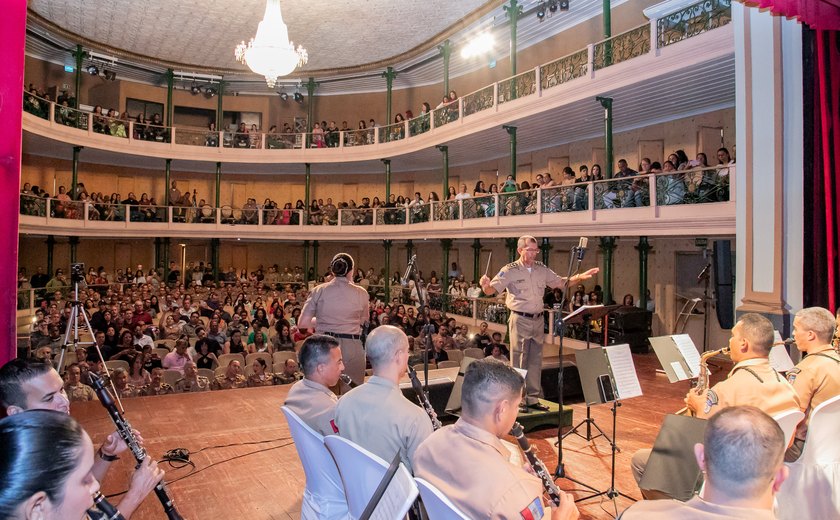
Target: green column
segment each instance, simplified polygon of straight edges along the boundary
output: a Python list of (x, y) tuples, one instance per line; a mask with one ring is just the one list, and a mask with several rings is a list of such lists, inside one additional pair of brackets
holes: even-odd
[(508, 256), (509, 262), (515, 261), (517, 257), (517, 248), (518, 238), (506, 238), (505, 243), (508, 249)]
[(406, 243), (406, 255), (407, 262), (410, 261), (414, 253), (414, 245), (412, 240), (408, 239)]
[(307, 84), (307, 127), (306, 146), (309, 147), (311, 143), (311, 133), (314, 126), (314, 92), (317, 85), (313, 77), (309, 77)]
[(170, 201), (171, 174), (171, 165), (172, 159), (165, 159), (165, 177), (164, 200), (164, 206), (170, 206), (172, 201)]
[(161, 237), (155, 237), (154, 242), (154, 261), (153, 268), (156, 269), (160, 266), (161, 261), (162, 247), (161, 245), (162, 241)]
[(392, 67), (388, 67), (382, 75), (386, 80), (386, 125), (391, 124), (392, 122), (392, 93), (393, 81), (397, 74)]
[(75, 71), (75, 83), (74, 104), (74, 108), (78, 110), (80, 105), (81, 79), (83, 60), (87, 54), (83, 49), (81, 45), (77, 45), (76, 51), (71, 54), (75, 59), (76, 70)]
[(517, 127), (507, 125), (503, 125), (503, 129), (509, 134), (510, 144), (510, 172), (514, 179), (516, 179), (517, 157)]
[(542, 263), (547, 266), (549, 262), (549, 255), (552, 248), (549, 238), (545, 237), (542, 240), (540, 247), (542, 258)]
[(391, 159), (381, 159), (385, 166), (385, 198), (384, 203), (388, 203), (390, 199), (391, 189)]
[(169, 126), (173, 126), (174, 110), (173, 102), (174, 80), (174, 73), (172, 69), (168, 69), (164, 76), (167, 83), (167, 91), (166, 112), (165, 125)]
[(391, 297), (390, 294), (390, 282), (391, 276), (390, 257), (392, 242), (391, 240), (383, 240), (384, 254), (384, 266), (385, 270), (384, 283), (384, 295), (383, 300), (386, 304), (390, 304)]
[(611, 178), (615, 169), (613, 154), (613, 98), (603, 97), (600, 96), (595, 99), (601, 104), (604, 109), (605, 131), (605, 153), (606, 171), (601, 172), (605, 174), (605, 178)]
[(169, 237), (164, 237), (162, 240), (162, 249), (161, 262), (163, 265), (162, 273), (163, 271), (163, 278), (162, 283), (166, 284), (166, 280), (168, 279), (169, 271), (169, 256), (171, 244), (171, 241)]
[[(449, 283), (449, 253), (453, 243), (452, 239), (441, 239), (443, 263), (443, 267), (440, 278), (441, 278), (441, 288), (444, 295), (448, 295)], [(449, 300), (445, 297), (443, 298), (444, 306), (444, 311), (447, 307), (446, 302)]]
[(442, 153), (443, 168), (442, 183), (443, 181), (442, 187), (441, 200), (446, 200), (448, 195), (449, 181), (449, 161), (448, 146), (444, 145), (436, 145), (437, 149)]
[[(224, 89), (225, 83), (222, 81), (220, 81), (217, 94), (217, 104), (216, 127), (217, 131), (222, 130), (223, 120), (224, 119), (223, 112), (223, 105)], [(221, 142), (218, 146), (222, 146)]]
[(613, 300), (612, 289), (613, 254), (616, 247), (616, 238), (611, 236), (607, 237), (601, 237), (599, 247), (603, 254), (604, 263), (603, 272), (603, 303), (608, 304)]
[[(606, 40), (611, 38), (611, 11), (610, 0), (602, 0), (603, 35), (603, 39)], [(613, 60), (613, 41), (606, 41), (604, 47), (605, 51), (604, 56), (605, 66), (611, 65)]]
[(54, 255), (55, 237), (52, 235), (48, 235), (46, 242), (47, 247), (46, 260), (46, 269), (49, 276), (52, 277), (54, 273), (53, 265)]
[(222, 163), (220, 162), (216, 162), (215, 183), (215, 207), (218, 208), (220, 207), (220, 193), (221, 181), (222, 169), (221, 171)]
[(446, 39), (442, 45), (438, 46), (440, 53), (443, 58), (443, 95), (448, 95), (449, 91), (449, 75), (450, 59), (452, 47), (450, 40)]
[(638, 245), (636, 247), (639, 253), (639, 306), (642, 310), (647, 308), (647, 297), (646, 293), (647, 289), (648, 261), (649, 252), (654, 248), (648, 243), (648, 237), (644, 236), (640, 236)]
[(79, 237), (75, 236), (69, 236), (70, 256), (70, 263), (77, 263), (77, 249), (79, 242)]
[(72, 167), (72, 175), (70, 191), (72, 198), (75, 198), (78, 181), (79, 157), (80, 152), (83, 147), (79, 146), (73, 146)]
[(517, 30), (518, 20), (523, 13), (521, 4), (516, 0), (510, 0), (509, 5), (502, 6), (510, 19), (510, 50), (511, 72), (511, 76), (515, 76), (517, 73), (517, 64), (516, 60), (517, 54)]
[(474, 251), (473, 260), (474, 273), (473, 278), (474, 283), (478, 283), (479, 279), (481, 275), (480, 257), (480, 253), (482, 246), (480, 240), (475, 237), (472, 247)]
[(304, 225), (308, 223), (308, 210), (310, 202), (311, 180), (311, 163), (305, 163), (305, 190), (304, 209), (302, 217)]
[[(319, 241), (314, 239), (313, 244), (313, 256), (312, 265), (315, 271), (315, 277), (313, 281), (317, 281), (318, 277), (319, 269), (319, 263), (318, 259), (319, 255)], [(308, 280), (308, 269), (305, 274), (305, 276)]]
[(216, 238), (212, 238), (210, 243), (211, 249), (212, 274), (214, 281), (219, 282), (219, 267), (220, 239)]
[(308, 239), (303, 242), (303, 267), (304, 279), (305, 281), (308, 272), (309, 266), (309, 255), (310, 243)]

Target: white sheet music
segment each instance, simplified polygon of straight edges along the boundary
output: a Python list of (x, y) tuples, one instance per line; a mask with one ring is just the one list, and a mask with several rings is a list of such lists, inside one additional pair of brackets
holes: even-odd
[[(790, 370), (795, 366), (786, 348), (783, 344), (773, 345), (769, 354), (769, 363), (777, 372), (786, 372)], [(778, 330), (774, 330), (774, 343), (783, 343), (783, 340)]]
[(371, 515), (371, 520), (392, 520), (395, 518), (402, 518), (408, 510), (418, 494), (418, 489), (412, 477), (405, 467), (401, 463), (400, 467), (389, 484), (384, 494)]
[(630, 348), (628, 344), (618, 345), (605, 347), (607, 357), (615, 384), (619, 399), (626, 399), (643, 395), (642, 391), (634, 365)]
[(683, 368), (682, 363), (675, 361), (670, 363), (671, 366), (679, 381), (682, 381), (690, 378)]
[(700, 356), (696, 347), (688, 334), (682, 334), (678, 335), (671, 335), (676, 345), (686, 362), (691, 372), (691, 377), (698, 377), (700, 372)]
[(563, 319), (564, 322), (575, 316), (579, 314), (588, 312), (591, 309), (601, 308), (605, 306), (602, 303), (597, 305), (584, 305), (580, 307), (574, 311), (565, 316)]

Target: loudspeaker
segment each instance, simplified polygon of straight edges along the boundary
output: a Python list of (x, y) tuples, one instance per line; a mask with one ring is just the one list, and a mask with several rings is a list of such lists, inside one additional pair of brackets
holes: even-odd
[(732, 270), (731, 247), (731, 242), (728, 240), (714, 240), (713, 245), (714, 269), (714, 286), (716, 313), (721, 329), (731, 329), (734, 325), (734, 294)]

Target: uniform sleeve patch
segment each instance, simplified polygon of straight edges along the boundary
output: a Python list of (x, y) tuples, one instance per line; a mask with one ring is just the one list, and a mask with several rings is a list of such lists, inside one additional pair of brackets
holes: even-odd
[(709, 389), (707, 392), (706, 402), (704, 410), (704, 413), (707, 414), (710, 412), (711, 408), (715, 406), (719, 403), (719, 399), (714, 390)]
[(524, 509), (520, 513), (522, 520), (538, 520), (542, 519), (544, 515), (544, 511), (541, 499), (537, 497)]
[(334, 433), (337, 434), (339, 433), (339, 430), (336, 424), (334, 419), (331, 419), (330, 421), (330, 425)]
[(497, 276), (499, 278), (504, 278), (505, 274), (505, 271), (500, 271)]
[(787, 372), (786, 377), (789, 383), (793, 384), (794, 383), (796, 378), (801, 371), (801, 369), (797, 367), (793, 368)]

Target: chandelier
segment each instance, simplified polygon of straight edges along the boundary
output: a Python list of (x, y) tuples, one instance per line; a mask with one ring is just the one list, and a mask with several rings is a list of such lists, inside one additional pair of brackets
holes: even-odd
[(293, 43), (289, 40), (287, 27), (282, 18), (279, 0), (267, 0), (266, 8), (263, 20), (259, 24), (256, 35), (247, 45), (243, 40), (236, 48), (235, 53), (236, 60), (248, 66), (253, 72), (264, 76), (269, 88), (274, 88), (278, 77), (286, 76), (291, 73), (294, 69), (307, 63), (308, 59), (308, 53), (301, 45), (295, 48)]

